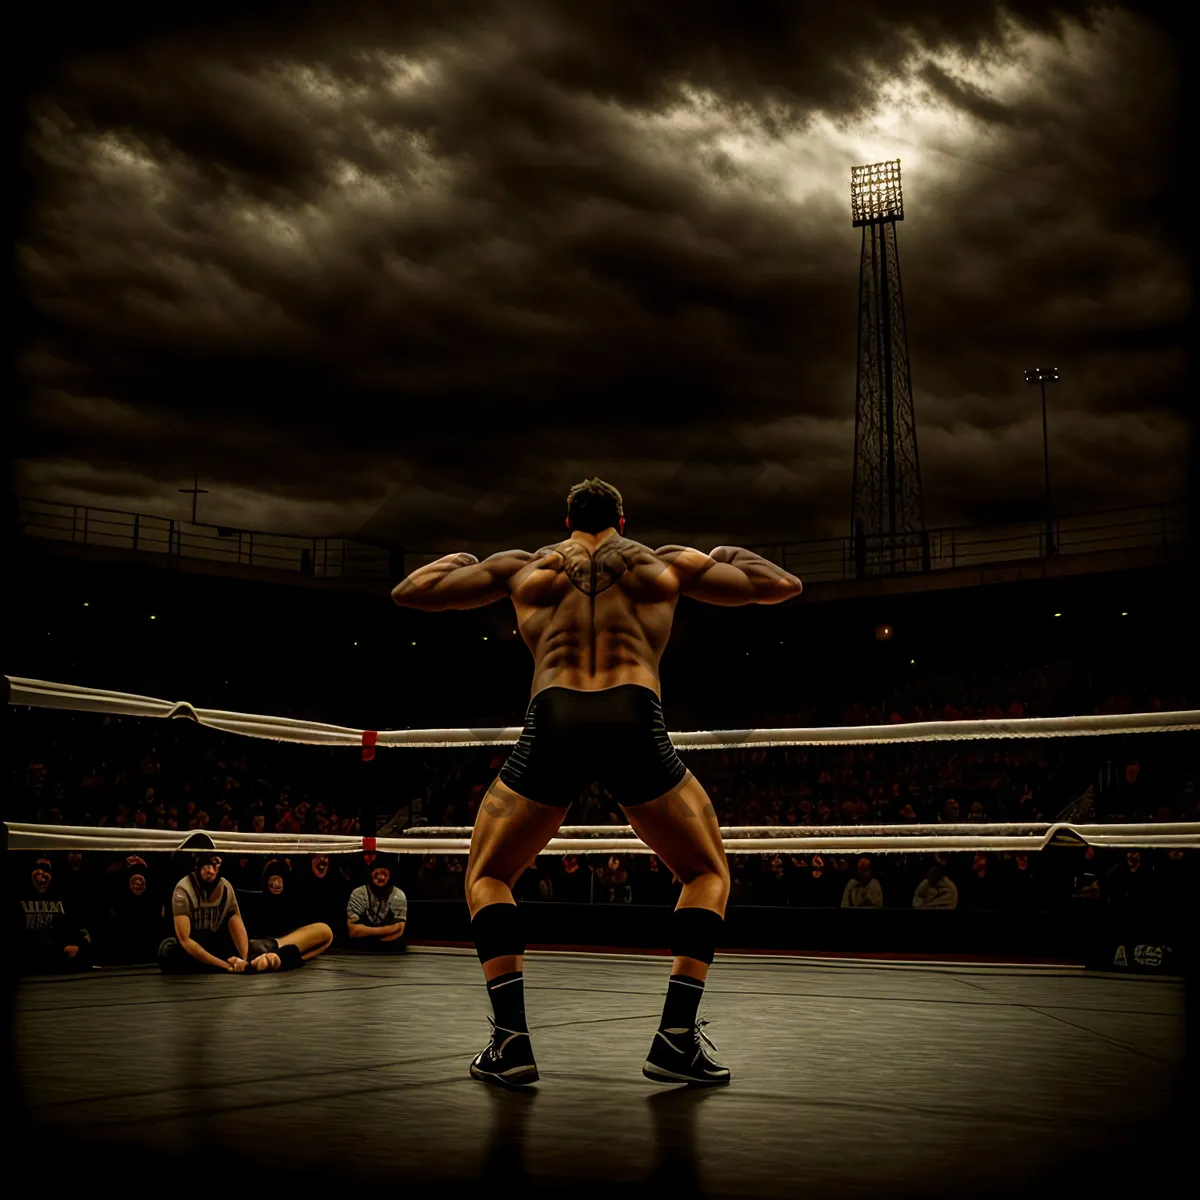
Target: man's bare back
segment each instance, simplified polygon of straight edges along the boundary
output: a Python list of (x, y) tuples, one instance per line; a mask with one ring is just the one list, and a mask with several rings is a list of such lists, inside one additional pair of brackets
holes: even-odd
[(472, 832), (465, 887), (475, 942), (493, 1010), (491, 1043), (471, 1062), (471, 1077), (501, 1086), (522, 1087), (539, 1079), (524, 1012), (524, 937), (517, 919), (513, 885), (555, 834), (584, 784), (600, 779), (638, 837), (660, 857), (682, 884), (672, 923), (672, 972), (660, 1026), (642, 1072), (656, 1082), (722, 1085), (731, 1073), (708, 1055), (696, 1018), (705, 978), (720, 939), (730, 876), (715, 808), (670, 741), (661, 701), (658, 669), (681, 595), (724, 606), (781, 602), (801, 593), (801, 581), (747, 550), (722, 546), (708, 554), (683, 546), (648, 547), (623, 536), (625, 521), (620, 493), (601, 479), (576, 484), (568, 496), (567, 539), (534, 552), (507, 550), (480, 562), (469, 554), (449, 555), (414, 572), (391, 593), (398, 605), (430, 611), (473, 608), (509, 598), (534, 661), (531, 697), (522, 734), (481, 803)]
[(531, 697), (550, 685), (588, 692), (634, 683), (660, 694), (659, 663), (668, 641), (676, 606), (682, 594), (716, 605), (775, 604), (801, 593), (801, 581), (747, 550), (720, 546), (710, 554), (684, 546), (666, 546), (653, 550), (610, 529), (595, 534), (577, 530), (566, 540), (531, 552), (516, 550), (499, 552), (480, 562), (468, 554), (449, 555), (414, 572), (391, 593), (397, 605), (431, 611), (479, 607), (507, 597), (512, 601), (521, 633), (534, 658)]

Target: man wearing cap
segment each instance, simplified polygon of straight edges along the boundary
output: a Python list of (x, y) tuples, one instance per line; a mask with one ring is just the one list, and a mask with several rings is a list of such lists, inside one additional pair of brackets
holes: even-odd
[(174, 935), (163, 940), (158, 951), (158, 964), (164, 973), (224, 972), (229, 973), (258, 973), (294, 969), (323, 952), (332, 942), (332, 932), (326, 924), (306, 925), (280, 938), (249, 939), (232, 884), (220, 876), (221, 860), (210, 837), (201, 833), (188, 838), (182, 849), (192, 852), (192, 870), (176, 884), (171, 901)]

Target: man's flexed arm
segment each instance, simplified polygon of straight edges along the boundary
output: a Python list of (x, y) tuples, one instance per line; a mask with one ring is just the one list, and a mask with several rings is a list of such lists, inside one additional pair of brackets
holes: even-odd
[(800, 580), (759, 555), (740, 547), (717, 547), (709, 554), (683, 546), (667, 546), (657, 549), (656, 555), (671, 566), (679, 576), (681, 592), (704, 602), (726, 606), (753, 604), (776, 604), (802, 594), (802, 584)]
[(481, 562), (469, 553), (449, 554), (414, 571), (391, 592), (393, 600), (398, 606), (430, 611), (476, 608), (504, 598), (509, 594), (509, 585), (513, 576), (535, 556), (525, 551), (511, 550), (497, 553)]

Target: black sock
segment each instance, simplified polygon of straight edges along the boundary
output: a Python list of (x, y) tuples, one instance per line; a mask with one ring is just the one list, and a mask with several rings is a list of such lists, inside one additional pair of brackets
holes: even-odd
[(671, 975), (659, 1029), (665, 1031), (690, 1030), (696, 1023), (698, 1009), (704, 988), (704, 981), (685, 975)]
[(501, 1028), (516, 1032), (528, 1032), (526, 1022), (523, 988), (523, 972), (514, 972), (499, 976), (487, 982), (487, 988), (492, 1005), (496, 1024)]

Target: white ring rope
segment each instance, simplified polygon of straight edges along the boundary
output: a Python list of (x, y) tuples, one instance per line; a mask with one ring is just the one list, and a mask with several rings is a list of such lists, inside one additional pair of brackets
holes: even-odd
[[(738, 826), (722, 829), (727, 852), (760, 854), (836, 852), (981, 851), (1038, 851), (1053, 843), (1121, 847), (1200, 848), (1200, 822), (1144, 825), (996, 824), (828, 826), (806, 834), (791, 831), (806, 827)], [(370, 731), (286, 718), (196, 708), (187, 701), (170, 702), (149, 697), (9, 676), (10, 704), (161, 718), (184, 717), (224, 732), (304, 744), (428, 748), (515, 744), (522, 728)], [(994, 738), (1093, 736), (1200, 729), (1200, 709), (1173, 712), (1003, 720), (944, 721), (840, 728), (697, 731), (669, 734), (677, 749), (718, 749), (754, 746), (847, 745)], [(208, 832), (219, 851), (231, 854), (349, 854), (371, 849), (404, 854), (457, 854), (469, 851), (469, 827), (422, 827), (397, 838), (365, 838), (348, 835), (288, 835)], [(101, 849), (118, 852), (174, 850), (187, 835), (181, 831), (7, 824), (11, 849)], [(542, 852), (548, 854), (653, 853), (624, 826), (564, 827)]]
[[(360, 746), (369, 745), (423, 748), (514, 745), (523, 733), (520, 727), (467, 729), (365, 730), (294, 719), (197, 708), (185, 701), (171, 702), (148, 697), (8, 676), (11, 704), (160, 718), (185, 717), (224, 732), (305, 744)], [(1096, 736), (1200, 729), (1200, 709), (1174, 712), (965, 721), (937, 721), (868, 726), (803, 729), (759, 729), (675, 732), (668, 735), (676, 749), (724, 749), (748, 747), (843, 745), (999, 738)]]
[[(1139, 825), (1077, 825), (1058, 823), (1042, 827), (1042, 832), (1016, 836), (994, 832), (1004, 826), (971, 826), (971, 836), (886, 834), (853, 827), (825, 827), (818, 833), (781, 837), (762, 837), (763, 830), (748, 826), (745, 836), (724, 838), (727, 854), (871, 853), (1015, 851), (1038, 852), (1053, 844), (1131, 848), (1200, 849), (1200, 823), (1171, 823)], [(354, 835), (291, 835), (215, 832), (209, 834), (218, 852), (231, 855), (352, 854), (371, 850), (412, 855), (464, 854), (470, 850), (470, 837), (431, 837), (365, 838)], [(7, 822), (9, 848), (20, 850), (98, 850), (113, 853), (172, 852), (191, 834), (167, 830), (131, 830), (108, 827), (68, 826)], [(567, 836), (553, 838), (541, 853), (553, 855), (650, 854), (654, 851), (632, 835), (583, 838)]]

